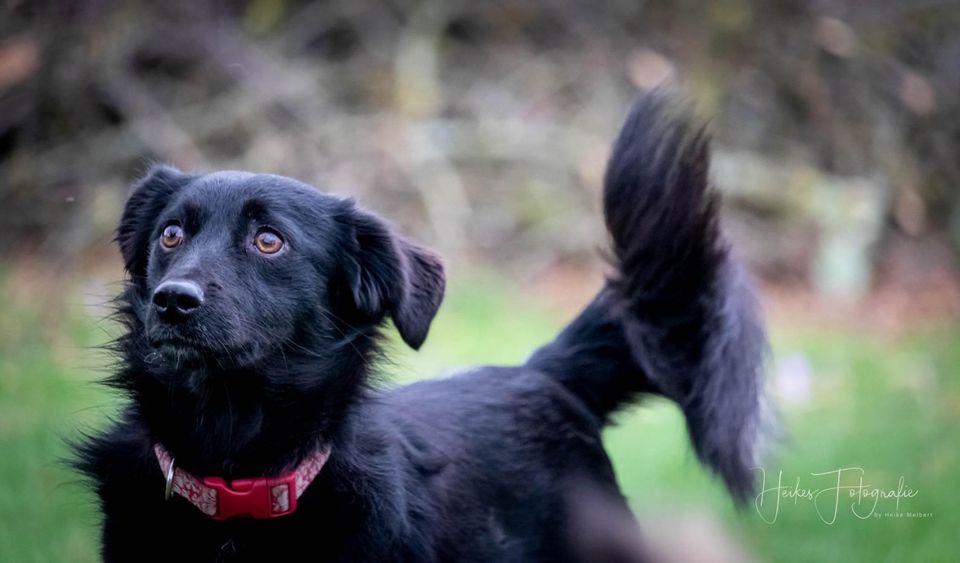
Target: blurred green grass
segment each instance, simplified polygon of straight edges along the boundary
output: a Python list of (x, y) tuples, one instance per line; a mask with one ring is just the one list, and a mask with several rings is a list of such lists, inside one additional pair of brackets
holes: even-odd
[[(778, 326), (773, 331), (774, 360), (801, 355), (811, 368), (809, 401), (784, 406), (781, 413), (788, 435), (779, 441), (765, 467), (769, 479), (782, 469), (786, 485), (800, 477), (802, 486), (823, 488), (827, 482), (809, 474), (856, 466), (865, 468), (867, 484), (895, 490), (899, 476), (920, 493), (914, 498), (901, 500), (900, 511), (932, 513), (928, 518), (855, 518), (843, 499), (835, 524), (824, 524), (810, 503), (783, 501), (776, 523), (766, 523), (752, 505), (737, 511), (719, 486), (699, 467), (688, 446), (683, 421), (675, 406), (653, 399), (623, 415), (606, 437), (622, 486), (642, 520), (681, 520), (687, 514), (719, 520), (730, 535), (761, 561), (956, 561), (960, 548), (960, 519), (954, 504), (960, 496), (960, 456), (956, 432), (960, 409), (960, 326), (891, 340), (857, 333)], [(66, 453), (63, 438), (76, 437), (81, 429), (95, 427), (117, 406), (116, 398), (92, 382), (105, 374), (106, 356), (94, 349), (112, 329), (74, 307), (55, 330), (31, 307), (16, 306), (0, 311), (0, 562), (96, 561), (98, 519), (92, 497), (61, 462)], [(549, 339), (567, 320), (501, 279), (472, 276), (452, 284), (446, 302), (421, 353), (414, 354), (394, 342), (389, 381), (401, 382), (480, 363), (507, 364), (522, 361), (535, 347)], [(878, 512), (893, 511), (893, 500), (881, 500)]]

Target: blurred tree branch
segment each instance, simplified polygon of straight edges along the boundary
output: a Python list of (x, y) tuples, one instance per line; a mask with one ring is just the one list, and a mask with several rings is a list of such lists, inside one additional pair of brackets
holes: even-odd
[[(534, 5), (510, 0), (498, 3), (257, 1), (213, 4), (173, 0), (164, 3), (36, 2), (6, 2), (0, 20), (0, 204), (16, 218), (0, 238), (0, 248), (45, 248), (52, 260), (103, 239), (105, 226), (73, 219), (99, 203), (105, 185), (114, 201), (122, 199), (126, 183), (151, 160), (167, 160), (184, 167), (258, 169), (292, 175), (326, 188), (360, 194), (372, 206), (386, 209), (408, 230), (459, 251), (530, 257), (550, 247), (571, 256), (590, 256), (603, 235), (580, 218), (594, 212), (606, 149), (627, 103), (637, 88), (674, 80), (716, 118), (718, 182), (730, 192), (729, 213), (744, 241), (763, 240), (751, 253), (761, 271), (782, 272), (816, 285), (833, 244), (852, 244), (855, 261), (870, 271), (893, 238), (933, 236), (960, 242), (960, 98), (960, 11), (955, 2), (881, 0), (867, 5), (846, 0), (817, 3), (726, 0), (684, 3), (682, 10), (666, 0), (639, 3), (610, 1), (594, 6), (551, 0)], [(861, 207), (876, 217), (868, 222), (855, 219)]]

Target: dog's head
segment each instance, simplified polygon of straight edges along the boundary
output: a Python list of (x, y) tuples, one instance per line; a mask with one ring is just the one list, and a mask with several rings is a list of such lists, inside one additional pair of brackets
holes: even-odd
[(331, 362), (354, 349), (343, 341), (370, 333), (389, 316), (405, 342), (416, 349), (422, 344), (442, 299), (445, 277), (438, 257), (394, 234), (384, 221), (360, 209), (350, 200), (325, 195), (299, 182), (279, 176), (234, 172), (189, 175), (167, 166), (157, 166), (138, 182), (126, 204), (117, 235), (134, 298), (127, 298), (143, 344), (158, 352), (163, 361), (202, 361), (204, 365), (244, 367), (297, 351)]

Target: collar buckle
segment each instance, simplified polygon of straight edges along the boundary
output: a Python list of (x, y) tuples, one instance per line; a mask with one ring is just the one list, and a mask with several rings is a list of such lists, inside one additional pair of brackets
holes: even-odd
[(223, 520), (239, 516), (258, 518), (272, 518), (286, 515), (296, 511), (297, 501), (296, 471), (292, 471), (279, 477), (273, 478), (262, 477), (249, 479), (239, 479), (228, 482), (220, 477), (207, 477), (202, 480), (204, 486), (217, 490), (217, 513), (211, 516), (214, 520)]

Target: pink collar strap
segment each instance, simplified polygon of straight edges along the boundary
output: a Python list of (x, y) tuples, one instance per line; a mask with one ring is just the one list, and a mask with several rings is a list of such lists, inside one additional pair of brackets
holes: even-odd
[(238, 516), (257, 518), (272, 518), (293, 513), (297, 506), (297, 501), (321, 470), (329, 458), (330, 452), (329, 445), (316, 451), (305, 459), (293, 470), (276, 477), (261, 477), (249, 479), (239, 479), (228, 482), (219, 477), (207, 477), (199, 478), (175, 466), (175, 459), (162, 445), (156, 444), (154, 450), (166, 482), (165, 496), (168, 500), (173, 492), (183, 497), (205, 514), (218, 521)]

